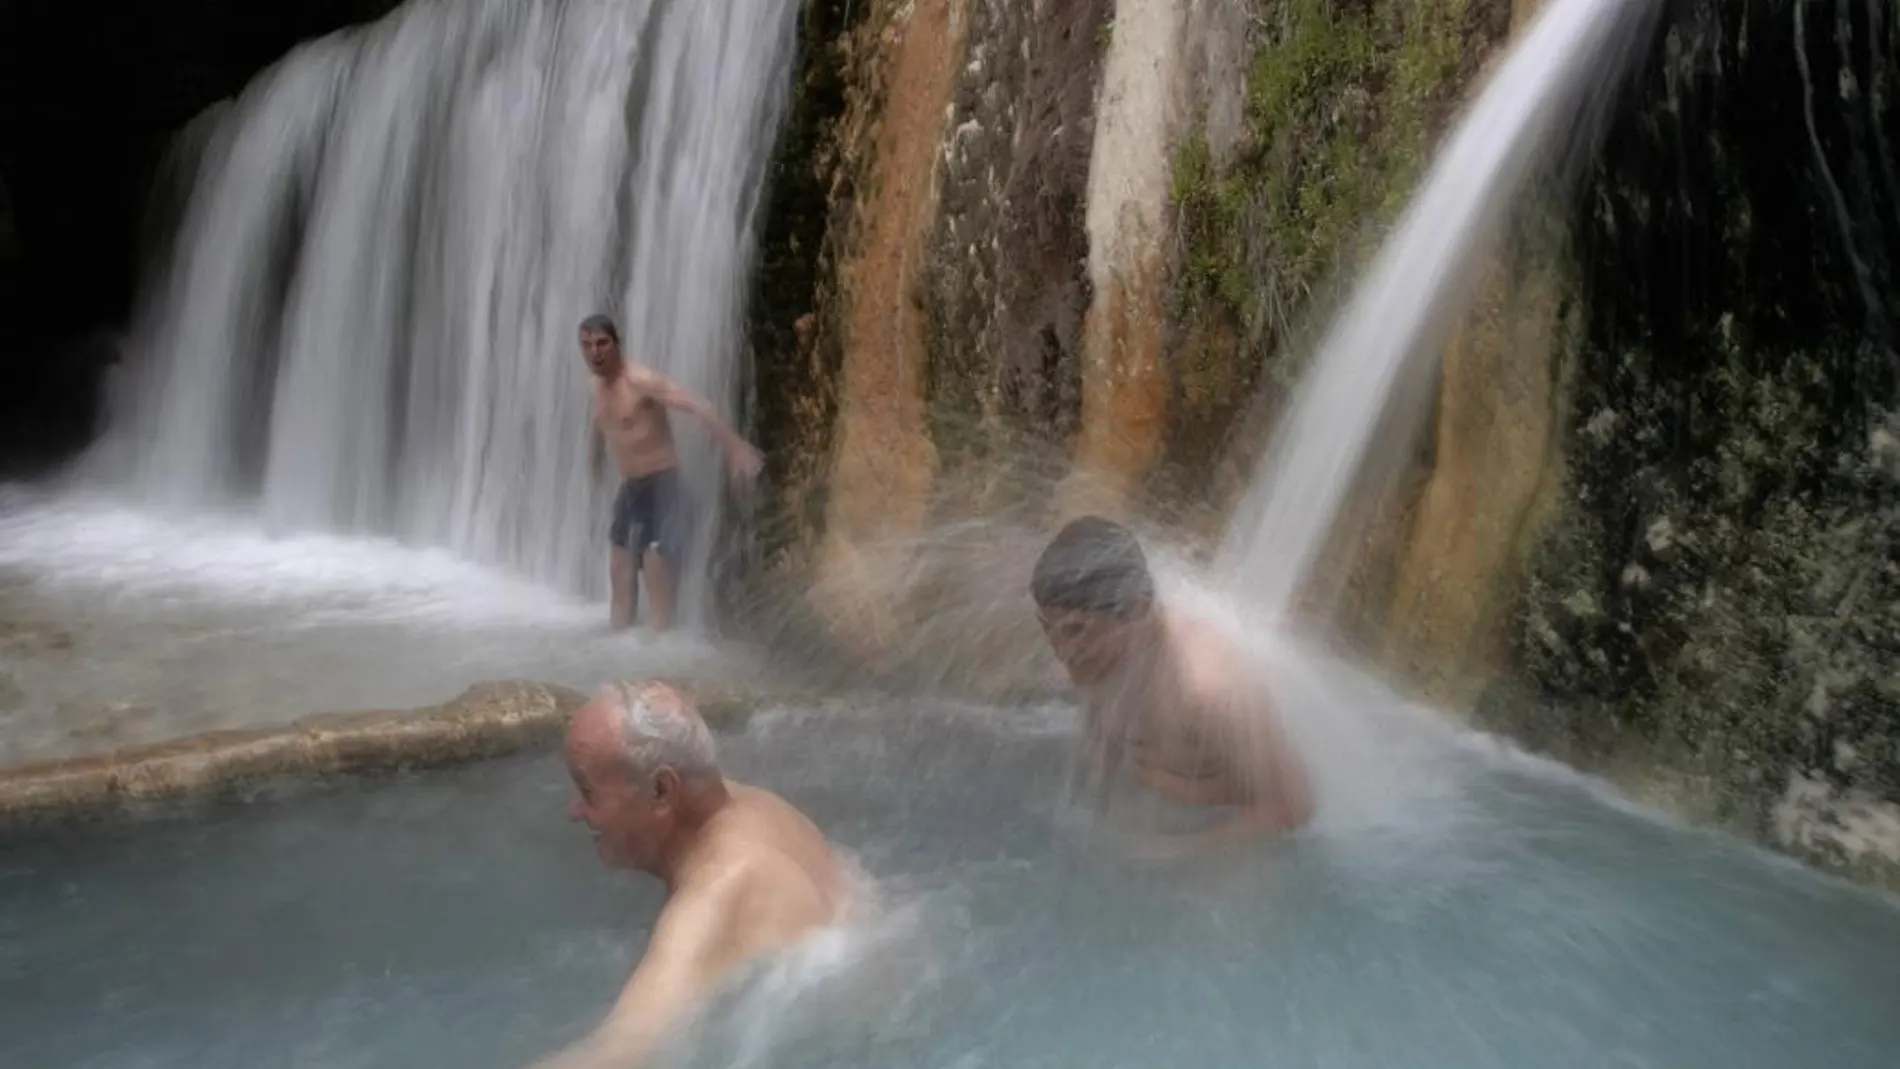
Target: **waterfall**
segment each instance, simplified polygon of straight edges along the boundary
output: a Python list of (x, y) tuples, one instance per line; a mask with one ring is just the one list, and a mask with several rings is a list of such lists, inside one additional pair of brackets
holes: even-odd
[(1266, 681), (1284, 729), (1310, 770), (1318, 803), (1317, 829), (1368, 828), (1392, 822), (1409, 840), (1429, 830), (1407, 823), (1408, 812), (1462, 789), (1444, 723), (1426, 708), (1405, 701), (1357, 663), (1286, 627), (1356, 484), (1391, 451), (1411, 446), (1410, 434), (1433, 403), (1436, 361), (1455, 316), (1467, 308), (1483, 258), (1501, 235), (1525, 187), (1545, 164), (1561, 176), (1592, 151), (1604, 112), (1655, 23), (1661, 0), (1547, 0), (1547, 5), (1510, 48), (1437, 155), (1394, 230), (1331, 323), (1227, 528), (1208, 585), (1183, 584), (1184, 592), (1209, 618), (1224, 619)]
[(1659, 0), (1548, 0), (1443, 146), (1395, 230), (1331, 324), (1228, 528), (1218, 564), (1252, 606), (1272, 618), (1286, 614), (1301, 592), (1375, 441), (1405, 441), (1431, 403), (1432, 371), (1454, 317), (1468, 304), (1481, 254), (1497, 239), (1524, 186), (1563, 138), (1578, 155), (1589, 150), (1614, 91), (1650, 33), (1660, 6)]
[[(378, 23), (305, 44), (257, 79), (220, 118), (201, 154), (179, 232), (143, 284), (127, 369), (111, 394), (107, 434), (86, 464), (89, 475), (129, 485), (143, 500), (172, 509), (254, 511), (274, 530), (355, 533), (437, 547), (581, 594), (605, 590), (606, 506), (615, 486), (589, 479), (589, 381), (575, 342), (579, 319), (604, 309), (620, 320), (626, 352), (732, 412), (739, 382), (743, 301), (764, 175), (784, 106), (793, 55), (795, 0), (413, 0)], [(713, 439), (674, 417), (698, 529), (680, 597), (684, 617), (697, 616), (724, 482)]]

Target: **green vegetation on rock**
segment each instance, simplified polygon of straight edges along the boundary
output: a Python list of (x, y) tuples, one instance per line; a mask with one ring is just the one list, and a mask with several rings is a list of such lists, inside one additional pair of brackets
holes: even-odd
[(1166, 480), (1190, 495), (1219, 490), (1207, 484), (1239, 432), (1256, 431), (1298, 372), (1299, 331), (1312, 329), (1329, 304), (1328, 288), (1344, 280), (1396, 217), (1421, 176), (1430, 154), (1492, 48), (1508, 34), (1509, 5), (1502, 0), (1376, 0), (1347, 4), (1323, 0), (1253, 0), (1251, 47), (1238, 137), (1218, 151), (1207, 129), (1194, 130), (1175, 151), (1172, 190), (1177, 229), (1174, 354), (1182, 389), (1171, 419)]
[[(1856, 872), (1888, 869), (1900, 844), (1810, 833), (1815, 825), (1852, 824), (1851, 807), (1900, 802), (1900, 286), (1900, 204), (1891, 134), (1900, 24), (1860, 0), (1675, 4), (1633, 97), (1619, 110), (1565, 228), (1574, 275), (1562, 302), (1576, 318), (1563, 403), (1565, 484), (1529, 557), (1521, 599), (1510, 617), (1511, 664), (1480, 717), (1583, 765), (1694, 793), (1690, 808)], [(1219, 454), (1239, 413), (1235, 397), (1275, 397), (1295, 375), (1296, 336), (1404, 205), (1447, 122), (1510, 20), (1507, 5), (1478, 0), (1330, 4), (1321, 0), (1258, 0), (1241, 136), (1229, 147), (1204, 130), (1180, 144), (1173, 169), (1178, 228), (1176, 367), (1184, 383), (1170, 452), (1176, 476)]]
[[(1893, 326), (1900, 318), (1893, 268), (1900, 218), (1877, 177), (1894, 117), (1889, 96), (1860, 89), (1892, 80), (1886, 65), (1843, 59), (1830, 36), (1809, 32), (1804, 73), (1796, 18), (1751, 19), (1765, 4), (1689, 7), (1660, 43), (1640, 99), (1616, 122), (1576, 219), (1585, 324), (1571, 409), (1566, 500), (1534, 563), (1514, 643), (1517, 674), (1547, 699), (1532, 735), (1567, 742), (1587, 759), (1670, 763), (1708, 784), (1717, 816), (1765, 835), (1796, 778), (1887, 803), (1900, 799), (1900, 433)], [(1849, 2), (1811, 5), (1810, 26), (1852, 25), (1872, 8)], [(1878, 858), (1822, 857), (1859, 872)], [(1890, 58), (1900, 33), (1886, 26)]]
[(1413, 188), (1439, 132), (1502, 26), (1494, 16), (1509, 9), (1480, 0), (1373, 0), (1362, 5), (1321, 0), (1266, 0), (1258, 14), (1259, 41), (1250, 66), (1244, 108), (1246, 127), (1230, 161), (1217, 161), (1203, 132), (1188, 137), (1178, 151), (1174, 171), (1174, 197), (1183, 243), (1179, 293), (1186, 313), (1226, 314), (1238, 321), (1253, 362), (1271, 355), (1292, 330), (1291, 320), (1333, 271), (1354, 258), (1367, 227), (1390, 222)]

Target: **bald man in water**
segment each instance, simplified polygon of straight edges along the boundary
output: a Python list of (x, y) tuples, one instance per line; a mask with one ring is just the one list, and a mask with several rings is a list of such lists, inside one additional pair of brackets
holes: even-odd
[(577, 793), (571, 815), (588, 826), (603, 864), (646, 872), (665, 883), (667, 897), (642, 960), (605, 1021), (589, 1037), (536, 1066), (540, 1069), (629, 1068), (645, 1061), (735, 968), (791, 945), (843, 917), (849, 893), (844, 871), (822, 833), (795, 808), (771, 792), (724, 779), (717, 765), (712, 735), (687, 698), (664, 683), (606, 686), (570, 721), (566, 756)]
[(1161, 603), (1140, 542), (1125, 527), (1100, 517), (1086, 516), (1069, 523), (1042, 552), (1031, 577), (1031, 593), (1044, 634), (1078, 690), (1084, 709), (1084, 764), (1103, 788), (1126, 762), (1146, 789), (1192, 809), (1227, 815), (1197, 832), (1149, 835), (1139, 842), (1145, 853), (1162, 856), (1294, 831), (1310, 821), (1313, 805), (1306, 767), (1285, 735), (1265, 689), (1230, 636), (1211, 623), (1182, 614)]

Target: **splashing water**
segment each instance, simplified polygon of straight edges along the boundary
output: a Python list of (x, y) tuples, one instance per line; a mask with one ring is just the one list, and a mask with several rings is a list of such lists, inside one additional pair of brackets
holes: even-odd
[[(1314, 832), (1337, 847), (1357, 846), (1411, 860), (1420, 841), (1459, 833), (1453, 824), (1422, 828), (1405, 816), (1422, 805), (1441, 806), (1462, 790), (1460, 734), (1432, 710), (1409, 704), (1363, 669), (1289, 628), (1291, 612), (1311, 581), (1352, 489), (1379, 460), (1376, 446), (1403, 450), (1432, 402), (1433, 355), (1454, 317), (1467, 304), (1483, 254), (1503, 232), (1521, 192), (1546, 163), (1572, 164), (1589, 149), (1616, 88), (1653, 27), (1659, 5), (1650, 0), (1552, 0), (1512, 48), (1444, 145), (1396, 228), (1331, 325), (1230, 524), (1208, 577), (1167, 562), (1162, 566), (1173, 602), (1234, 636), (1271, 696), (1289, 738), (1307, 766), (1316, 798)], [(1553, 160), (1552, 149), (1564, 147), (1574, 155)]]
[[(1118, 863), (1046, 825), (1070, 742), (979, 711), (905, 701), (847, 710), (779, 707), (720, 740), (721, 757), (739, 779), (770, 782), (878, 877), (890, 908), (871, 923), (825, 934), (732, 980), (655, 1069), (1291, 1066), (1319, 1069), (1602, 1069), (1607, 1066), (1890, 1069), (1900, 1034), (1891, 996), (1900, 978), (1900, 914), (1890, 900), (1769, 861), (1752, 848), (1583, 802), (1571, 785), (1528, 770), (1474, 762), (1465, 792), (1420, 800), (1406, 815), (1413, 830), (1361, 851), (1330, 842), (1212, 856), (1154, 870)], [(321, 1065), (331, 1069), (521, 1069), (596, 1025), (628, 978), (660, 902), (660, 884), (601, 873), (583, 830), (559, 827), (571, 786), (558, 756), (541, 754), (119, 828), (89, 828), (0, 852), (0, 976), (20, 978), (0, 1001), (0, 1065), (89, 1067)], [(115, 1013), (98, 1013), (104, 976)]]
[(1404, 441), (1430, 404), (1431, 356), (1470, 295), (1479, 255), (1498, 235), (1516, 198), (1555, 139), (1566, 136), (1585, 149), (1629, 60), (1650, 31), (1660, 5), (1652, 0), (1552, 0), (1516, 44), (1442, 150), (1391, 237), (1332, 324), (1228, 528), (1218, 567), (1237, 583), (1245, 600), (1271, 617), (1285, 614), (1301, 594), (1375, 438)]
[[(414, 0), (379, 23), (305, 45), (262, 76), (214, 126), (169, 260), (145, 288), (127, 378), (114, 393), (108, 432), (86, 474), (131, 483), (146, 500), (188, 510), (230, 506), (256, 510), (275, 530), (377, 535), (439, 548), (580, 594), (604, 590), (606, 480), (589, 481), (588, 381), (574, 342), (579, 319), (599, 309), (618, 314), (627, 351), (729, 411), (738, 382), (741, 295), (754, 244), (754, 218), (789, 76), (796, 5), (789, 0), (688, 4), (641, 0)], [(709, 436), (681, 429), (682, 464), (698, 508), (679, 604), (686, 621), (703, 615), (704, 579), (722, 490)]]

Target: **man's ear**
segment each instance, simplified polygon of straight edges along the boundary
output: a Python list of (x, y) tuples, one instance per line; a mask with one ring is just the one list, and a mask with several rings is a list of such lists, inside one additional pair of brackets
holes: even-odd
[(662, 803), (672, 803), (678, 799), (681, 789), (681, 781), (677, 771), (670, 767), (663, 766), (653, 777), (652, 786), (654, 801)]

